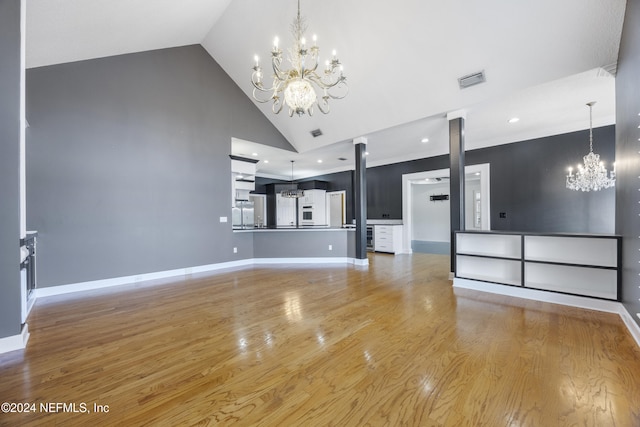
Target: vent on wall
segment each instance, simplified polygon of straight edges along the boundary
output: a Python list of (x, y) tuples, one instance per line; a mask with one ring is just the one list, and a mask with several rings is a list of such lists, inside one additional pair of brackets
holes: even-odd
[(314, 138), (322, 135), (323, 134), (321, 130), (320, 129), (316, 129), (311, 131), (311, 134)]
[(482, 83), (486, 81), (484, 70), (464, 76), (458, 78), (459, 84), (460, 89), (462, 89), (475, 85)]

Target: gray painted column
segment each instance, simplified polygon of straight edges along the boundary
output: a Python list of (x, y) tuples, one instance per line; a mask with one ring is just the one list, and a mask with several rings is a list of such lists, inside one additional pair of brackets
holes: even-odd
[(456, 251), (454, 231), (465, 229), (465, 209), (464, 205), (465, 183), (465, 159), (464, 136), (464, 118), (458, 113), (453, 113), (449, 117), (450, 175), (450, 224), (451, 238), (450, 242), (451, 246), (451, 272), (455, 272), (455, 255)]
[(356, 259), (367, 259), (366, 234), (367, 207), (366, 168), (366, 150), (367, 138), (360, 137), (353, 140), (355, 147), (355, 184), (354, 188), (356, 229)]
[[(21, 22), (24, 4), (19, 0), (2, 0), (0, 4), (0, 74), (0, 198), (0, 290), (0, 338), (15, 336), (21, 332), (21, 315), (19, 250), (20, 236), (20, 149), (21, 127)], [(6, 347), (0, 346), (0, 351), (6, 351)]]

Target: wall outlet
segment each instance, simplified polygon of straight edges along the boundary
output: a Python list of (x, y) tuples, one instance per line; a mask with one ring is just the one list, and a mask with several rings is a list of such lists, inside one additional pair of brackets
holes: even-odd
[(234, 247), (233, 249), (233, 253), (237, 253), (238, 252), (237, 247)]
[(332, 245), (328, 245), (328, 250), (331, 251), (332, 251)]

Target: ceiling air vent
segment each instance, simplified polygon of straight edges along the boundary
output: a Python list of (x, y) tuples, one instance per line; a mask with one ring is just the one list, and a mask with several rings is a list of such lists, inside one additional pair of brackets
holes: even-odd
[(347, 158), (343, 157), (339, 157), (338, 160), (343, 161), (349, 160)]
[(486, 81), (486, 78), (483, 69), (482, 71), (474, 73), (458, 78), (459, 84), (460, 89), (462, 89), (475, 85), (482, 83)]
[(320, 129), (316, 129), (311, 131), (311, 134), (314, 138), (319, 136), (323, 135), (322, 131)]

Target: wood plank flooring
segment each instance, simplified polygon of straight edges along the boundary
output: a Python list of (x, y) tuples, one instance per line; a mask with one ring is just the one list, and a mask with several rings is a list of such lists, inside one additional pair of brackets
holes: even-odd
[[(0, 355), (0, 402), (35, 403), (35, 412), (0, 414), (0, 426), (65, 425), (341, 426), (640, 426), (640, 351), (617, 315), (452, 288), (448, 279), (448, 256), (417, 254), (396, 256), (371, 253), (369, 268), (350, 266), (260, 266), (196, 276), (190, 279), (135, 285), (39, 299), (29, 319), (31, 337), (27, 350)], [(94, 404), (108, 406), (108, 412), (94, 412)]]

